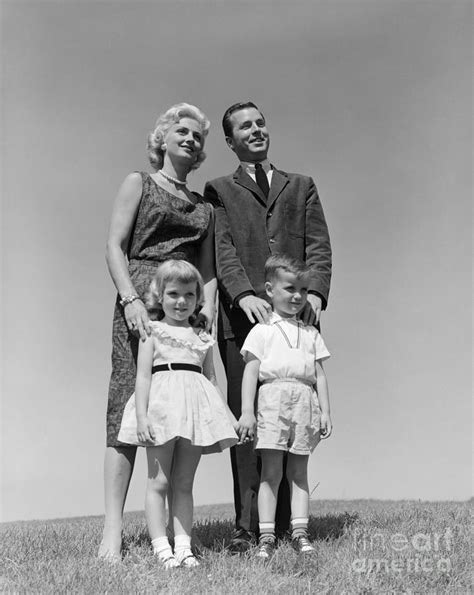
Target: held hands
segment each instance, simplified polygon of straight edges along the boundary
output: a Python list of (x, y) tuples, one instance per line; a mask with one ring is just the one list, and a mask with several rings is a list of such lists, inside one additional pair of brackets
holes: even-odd
[(151, 328), (149, 323), (149, 319), (147, 311), (143, 303), (140, 299), (137, 299), (132, 302), (125, 305), (124, 310), (125, 319), (129, 330), (143, 341), (151, 334)]
[(239, 300), (239, 306), (245, 313), (251, 323), (259, 322), (260, 323), (266, 323), (268, 320), (272, 309), (270, 304), (266, 301), (254, 295), (246, 295)]
[(307, 299), (305, 306), (301, 312), (299, 316), (302, 321), (305, 325), (314, 325), (319, 322), (322, 308), (322, 301), (320, 297), (314, 294), (308, 294)]
[(243, 412), (238, 422), (236, 430), (239, 437), (239, 444), (244, 444), (249, 442), (253, 440), (255, 431), (256, 421), (255, 415), (251, 412)]
[(137, 437), (139, 442), (145, 443), (149, 442), (154, 443), (155, 437), (155, 433), (152, 426), (149, 422), (147, 416), (146, 418), (137, 420)]
[(331, 419), (329, 414), (325, 413), (321, 413), (320, 426), (320, 431), (321, 439), (326, 439), (330, 437), (333, 428)]

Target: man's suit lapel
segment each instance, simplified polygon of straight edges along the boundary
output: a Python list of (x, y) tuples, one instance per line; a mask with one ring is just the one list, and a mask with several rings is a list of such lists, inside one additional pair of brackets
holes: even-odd
[(254, 195), (257, 200), (265, 206), (267, 206), (267, 201), (261, 189), (243, 169), (240, 165), (239, 168), (234, 172), (233, 177), (234, 181), (238, 184), (244, 187), (248, 190)]
[(274, 168), (273, 167), (272, 180), (268, 197), (266, 199), (261, 189), (243, 169), (240, 165), (239, 167), (234, 173), (233, 178), (236, 183), (244, 187), (254, 194), (256, 199), (269, 209), (271, 208), (285, 187), (289, 182), (288, 177), (282, 172)]
[(285, 174), (274, 168), (273, 167), (272, 180), (269, 193), (267, 200), (268, 209), (271, 209), (273, 205), (285, 187), (289, 182), (288, 178)]

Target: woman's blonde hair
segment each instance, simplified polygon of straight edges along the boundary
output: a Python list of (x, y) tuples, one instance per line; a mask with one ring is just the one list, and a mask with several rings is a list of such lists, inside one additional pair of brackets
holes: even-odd
[(183, 283), (196, 283), (196, 308), (194, 316), (198, 314), (204, 301), (204, 283), (201, 275), (197, 269), (190, 263), (184, 260), (170, 259), (159, 265), (151, 283), (145, 299), (146, 305), (151, 319), (156, 320), (163, 318), (162, 301), (164, 292), (167, 284), (171, 281), (177, 281)]
[[(207, 136), (210, 125), (210, 121), (200, 109), (188, 103), (178, 103), (159, 116), (157, 120), (154, 129), (148, 134), (147, 149), (147, 154), (152, 167), (156, 170), (160, 169), (163, 165), (164, 151), (162, 147), (164, 142), (164, 138), (173, 124), (177, 123), (183, 118), (190, 118), (196, 121), (200, 125), (203, 139)], [(196, 160), (190, 169), (197, 169), (207, 156), (202, 149), (198, 154)]]

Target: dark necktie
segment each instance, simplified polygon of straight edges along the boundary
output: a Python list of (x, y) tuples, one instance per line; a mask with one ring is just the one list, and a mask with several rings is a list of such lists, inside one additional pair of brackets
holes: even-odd
[(263, 168), (261, 163), (256, 163), (255, 168), (256, 181), (258, 185), (266, 197), (268, 197), (269, 191), (269, 185), (267, 176)]

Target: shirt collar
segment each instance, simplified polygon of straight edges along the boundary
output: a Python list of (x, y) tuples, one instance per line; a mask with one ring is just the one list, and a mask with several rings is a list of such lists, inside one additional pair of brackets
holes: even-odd
[(296, 315), (290, 318), (283, 317), (273, 311), (269, 321), (270, 324), (275, 324), (279, 322), (289, 322), (296, 323), (298, 322), (296, 316)]
[[(249, 172), (255, 175), (255, 163), (251, 162), (240, 161), (241, 165), (244, 170)], [(265, 159), (265, 160), (261, 162), (262, 167), (264, 171), (268, 174), (268, 173), (272, 168), (270, 163), (268, 159)]]

